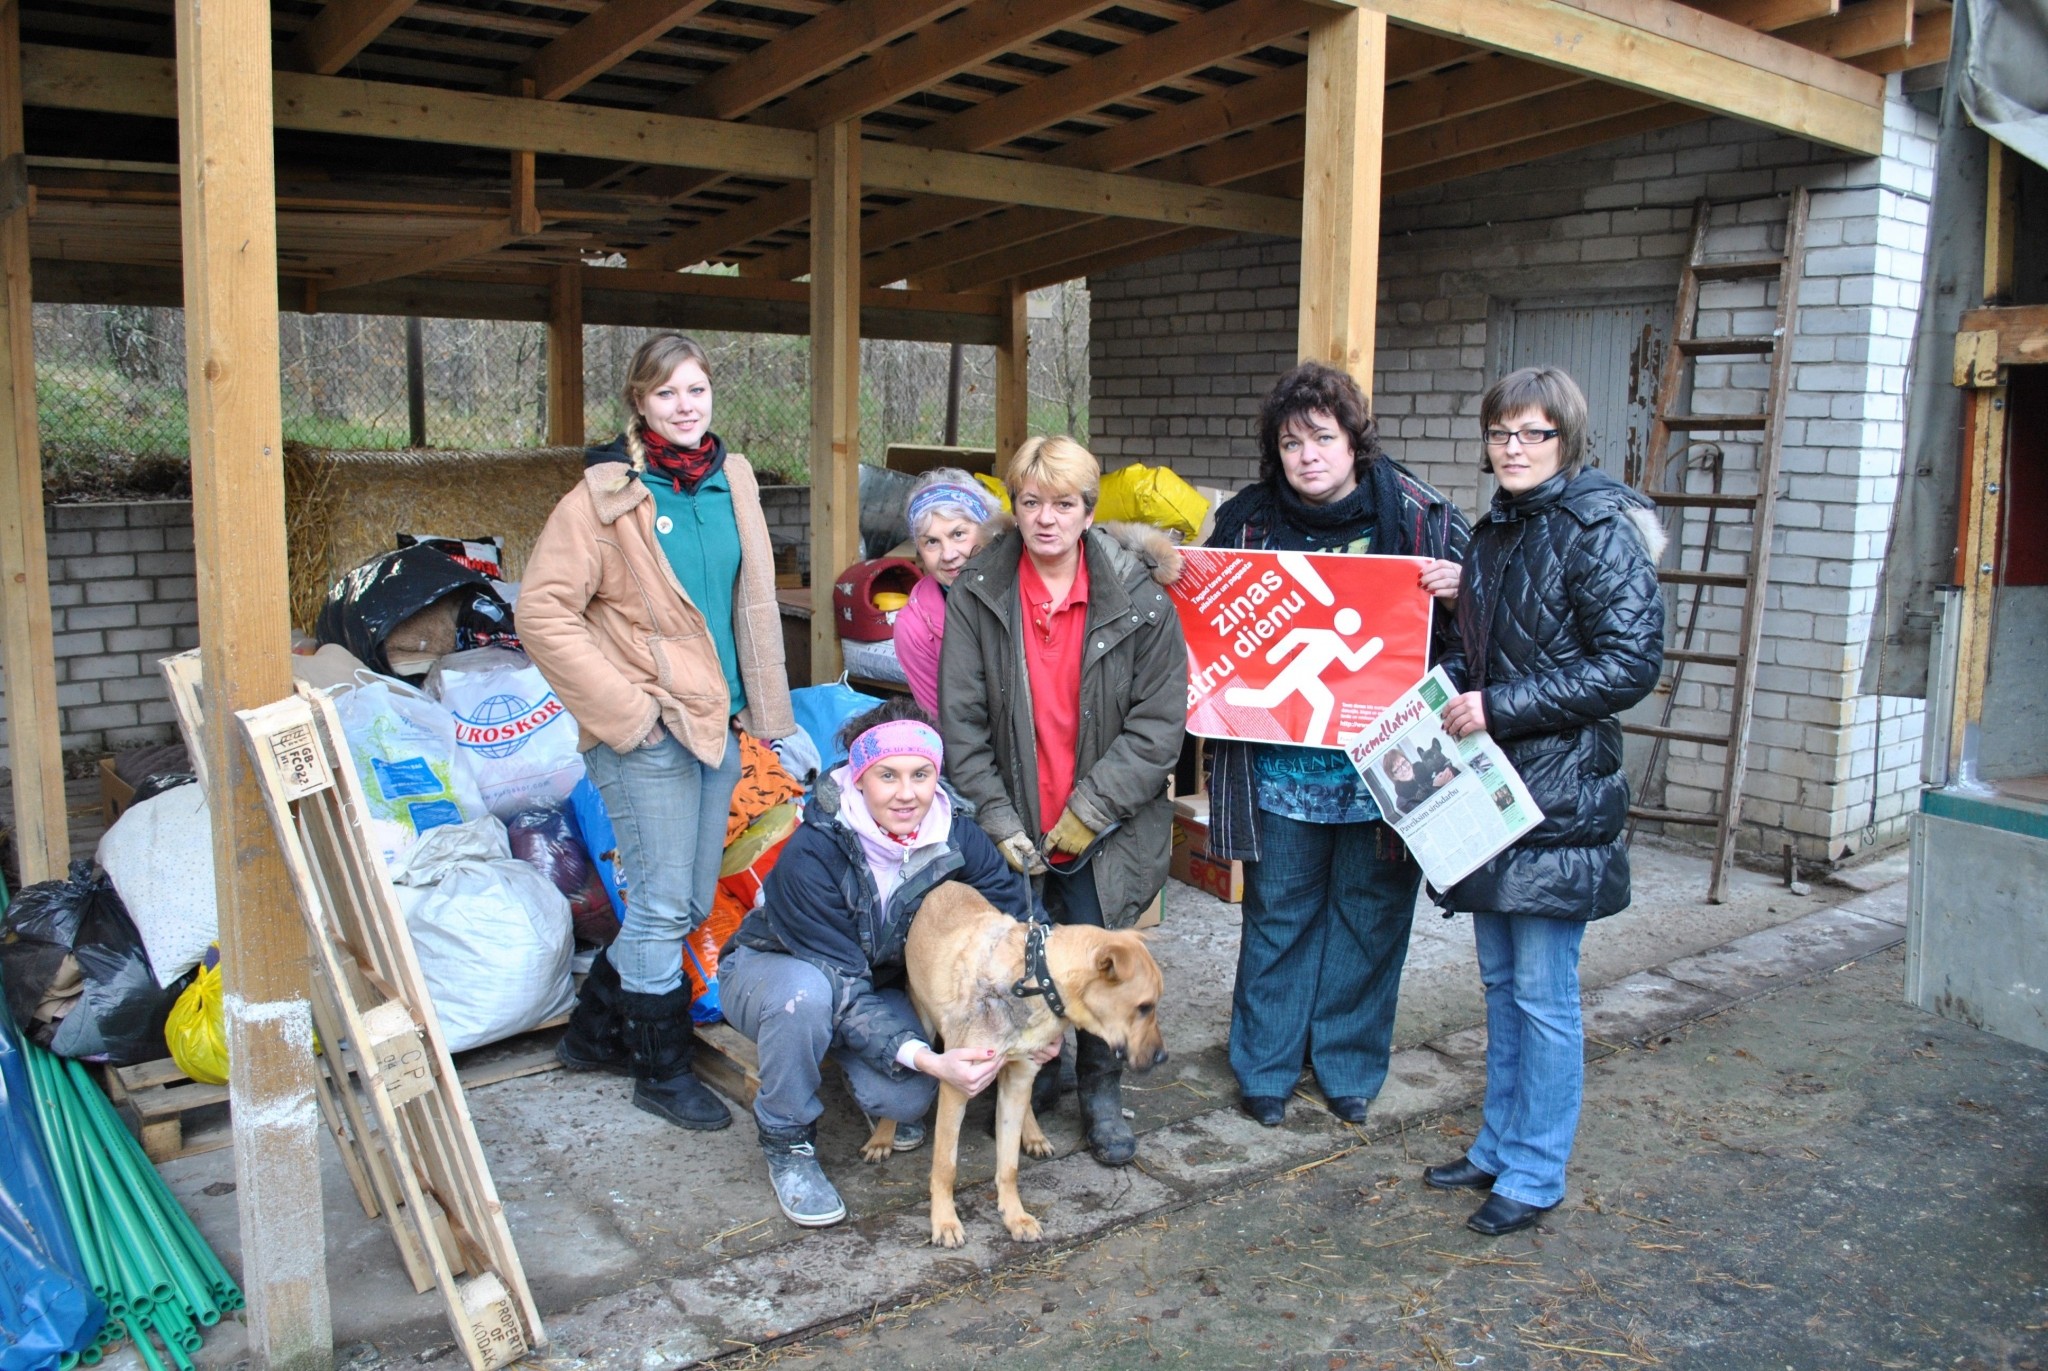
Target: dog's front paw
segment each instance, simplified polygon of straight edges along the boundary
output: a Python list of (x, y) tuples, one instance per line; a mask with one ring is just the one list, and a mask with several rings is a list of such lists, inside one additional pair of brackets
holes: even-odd
[(935, 1216), (932, 1221), (932, 1245), (948, 1248), (959, 1248), (965, 1244), (964, 1228), (957, 1217), (941, 1218)]
[(1012, 1239), (1021, 1242), (1038, 1242), (1043, 1240), (1043, 1231), (1039, 1222), (1029, 1213), (1021, 1212), (1004, 1220)]
[(878, 1163), (888, 1160), (894, 1153), (893, 1143), (877, 1143), (872, 1139), (861, 1146), (860, 1153), (863, 1160), (872, 1163)]
[(1026, 1155), (1038, 1158), (1049, 1158), (1055, 1155), (1055, 1147), (1042, 1132), (1027, 1132), (1020, 1139), (1020, 1150)]

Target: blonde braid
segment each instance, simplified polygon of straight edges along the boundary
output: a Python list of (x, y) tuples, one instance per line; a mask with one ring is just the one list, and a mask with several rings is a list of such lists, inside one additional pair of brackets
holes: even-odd
[(635, 410), (631, 415), (623, 436), (628, 453), (631, 467), (636, 474), (643, 474), (646, 470), (646, 448), (643, 436), (645, 421), (643, 416)]

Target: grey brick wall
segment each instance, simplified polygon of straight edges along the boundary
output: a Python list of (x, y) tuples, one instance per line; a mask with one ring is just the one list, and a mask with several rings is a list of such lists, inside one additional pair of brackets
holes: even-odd
[[(56, 674), (63, 749), (99, 751), (170, 739), (176, 735), (175, 720), (156, 668), (158, 658), (197, 645), (198, 627), (190, 502), (155, 501), (129, 504), (59, 505), (45, 510)], [(7, 752), (0, 748), (0, 764), (6, 764)]]
[[(1916, 318), (1935, 121), (1899, 96), (1894, 83), (1882, 156), (1862, 161), (1728, 120), (1709, 120), (1389, 199), (1384, 208), (1374, 403), (1386, 448), (1476, 515), (1491, 492), (1479, 469), (1477, 399), (1508, 356), (1503, 324), (1515, 302), (1624, 292), (1668, 298), (1675, 292), (1696, 198), (1726, 202), (1714, 218), (1709, 250), (1750, 254), (1780, 247), (1785, 191), (1803, 185), (1813, 193), (1766, 617), (1749, 785), (1745, 789), (1746, 844), (1772, 854), (1788, 839), (1809, 859), (1828, 860), (1901, 836), (1918, 779), (1921, 704), (1856, 692), (1902, 449), (1906, 356)], [(1171, 466), (1193, 481), (1240, 487), (1256, 474), (1256, 409), (1267, 387), (1296, 357), (1297, 244), (1237, 238), (1093, 278), (1091, 442), (1108, 468), (1136, 461)], [(1649, 788), (1672, 807), (1706, 813), (1716, 806), (1723, 749), (1679, 744)], [(1763, 282), (1715, 285), (1703, 298), (1702, 332), (1768, 333), (1772, 298)], [(1762, 369), (1747, 360), (1698, 368), (1694, 408), (1735, 412), (1758, 408)], [(1674, 722), (1723, 727), (1727, 677), (1690, 666)], [(1695, 646), (1729, 651), (1737, 613), (1726, 596), (1706, 601)], [(1753, 472), (1753, 448), (1722, 443), (1729, 472)]]

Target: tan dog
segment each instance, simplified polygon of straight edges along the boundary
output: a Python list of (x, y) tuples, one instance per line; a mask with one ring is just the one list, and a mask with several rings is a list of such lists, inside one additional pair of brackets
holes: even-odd
[[(1017, 1186), (1020, 1150), (1043, 1158), (1053, 1152), (1030, 1109), (1030, 1087), (1039, 1068), (1029, 1055), (1055, 1041), (1069, 1024), (1102, 1038), (1136, 1070), (1143, 1071), (1167, 1058), (1156, 1013), (1163, 978), (1140, 933), (1076, 926), (1052, 928), (1044, 940), (1044, 963), (1066, 1015), (1056, 1016), (1043, 995), (1017, 996), (1012, 989), (1027, 978), (1028, 927), (997, 910), (971, 886), (951, 881), (935, 888), (925, 899), (911, 927), (905, 952), (911, 999), (927, 1031), (948, 1048), (988, 1046), (1006, 1059), (997, 1079), (997, 1185), (1000, 1213), (1013, 1239), (1030, 1242), (1042, 1238), (1041, 1225), (1022, 1205)], [(958, 1248), (965, 1237), (954, 1203), (958, 1137), (968, 1097), (955, 1086), (940, 1083), (931, 1174), (932, 1242)], [(862, 1151), (871, 1161), (888, 1155), (896, 1125), (884, 1119)]]

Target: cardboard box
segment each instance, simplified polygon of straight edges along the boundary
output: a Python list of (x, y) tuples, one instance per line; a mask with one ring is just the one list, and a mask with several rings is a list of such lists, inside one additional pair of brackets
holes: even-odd
[(1163, 891), (1156, 896), (1154, 900), (1139, 916), (1134, 926), (1137, 930), (1158, 926), (1161, 922), (1163, 914)]
[(1176, 799), (1170, 874), (1176, 879), (1230, 903), (1240, 903), (1243, 898), (1244, 879), (1242, 861), (1217, 859), (1208, 852), (1208, 796), (1202, 793)]

